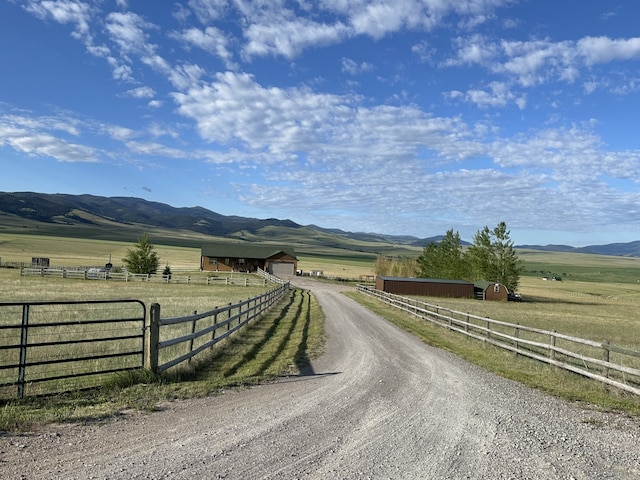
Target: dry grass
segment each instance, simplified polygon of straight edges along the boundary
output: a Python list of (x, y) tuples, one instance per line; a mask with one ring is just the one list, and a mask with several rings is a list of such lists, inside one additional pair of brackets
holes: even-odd
[[(640, 415), (640, 398), (630, 393), (606, 387), (602, 384), (521, 356), (516, 358), (513, 353), (469, 338), (426, 321), (369, 297), (353, 292), (350, 296), (368, 308), (419, 338), (425, 343), (451, 352), (470, 362), (478, 365), (501, 376), (520, 382), (532, 388), (539, 389), (568, 400), (582, 402), (604, 410), (618, 410), (633, 415)], [(488, 302), (469, 301), (479, 303)], [(504, 306), (508, 304), (497, 304)]]
[(535, 278), (524, 278), (520, 290), (524, 297), (524, 302), (483, 302), (469, 299), (421, 298), (426, 302), (455, 310), (493, 319), (553, 331), (596, 341), (608, 340), (613, 344), (640, 351), (640, 324), (637, 320), (637, 311), (640, 306), (640, 284), (599, 284), (591, 282), (553, 282)]
[(138, 282), (128, 282), (93, 280), (84, 280), (32, 277), (21, 277), (19, 269), (4, 269), (0, 270), (0, 302), (63, 301), (139, 299), (149, 307), (152, 303), (160, 303), (162, 310), (162, 317), (188, 315), (195, 311), (204, 312), (216, 307), (238, 302), (262, 293), (269, 289), (269, 286), (241, 286), (216, 283), (211, 285), (197, 284), (174, 284)]
[(127, 409), (153, 410), (160, 403), (171, 399), (200, 397), (213, 394), (229, 387), (251, 385), (277, 376), (304, 372), (310, 360), (320, 354), (324, 340), (324, 319), (322, 311), (314, 297), (305, 291), (292, 290), (263, 317), (248, 329), (242, 329), (237, 336), (205, 353), (190, 366), (178, 369), (168, 376), (156, 377), (146, 371), (126, 372), (118, 376), (100, 389), (43, 397), (28, 398), (24, 400), (5, 403), (0, 410), (0, 430), (24, 430), (40, 424), (54, 422), (91, 420), (105, 418)]

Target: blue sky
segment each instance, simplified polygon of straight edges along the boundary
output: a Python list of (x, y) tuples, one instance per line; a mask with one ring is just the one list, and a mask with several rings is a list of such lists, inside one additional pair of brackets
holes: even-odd
[(468, 241), (479, 229), (505, 221), (516, 244), (564, 243), (577, 246), (640, 240), (640, 140), (637, 121), (640, 110), (640, 4), (635, 0), (375, 0), (192, 0), (165, 2), (114, 0), (0, 0), (0, 190), (139, 197), (176, 206), (201, 206), (222, 214), (281, 219), (347, 230), (428, 237), (453, 229)]

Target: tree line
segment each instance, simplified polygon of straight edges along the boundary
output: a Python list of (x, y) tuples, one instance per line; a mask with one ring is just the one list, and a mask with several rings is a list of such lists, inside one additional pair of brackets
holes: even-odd
[(395, 260), (380, 256), (376, 262), (374, 269), (377, 275), (388, 275), (408, 277), (433, 278), (471, 281), (489, 281), (504, 284), (510, 292), (516, 292), (523, 270), (522, 262), (518, 257), (505, 222), (501, 222), (492, 230), (486, 226), (474, 235), (472, 245), (467, 248), (463, 247), (459, 233), (450, 228), (439, 243), (431, 243), (425, 247), (421, 255), (415, 259), (405, 259)]

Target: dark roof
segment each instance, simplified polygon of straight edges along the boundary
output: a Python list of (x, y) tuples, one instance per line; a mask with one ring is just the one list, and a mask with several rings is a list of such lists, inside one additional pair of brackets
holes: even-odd
[(284, 253), (296, 259), (294, 249), (289, 247), (276, 246), (272, 245), (245, 243), (213, 243), (202, 246), (200, 254), (204, 257), (220, 257), (239, 258), (262, 259), (267, 259), (279, 254)]
[[(483, 290), (485, 290), (490, 286), (492, 286), (500, 282), (482, 281), (478, 281), (474, 282), (474, 287), (479, 288)], [(505, 285), (501, 284), (499, 284), (503, 286)]]
[(407, 282), (424, 283), (458, 284), (462, 284), (469, 285), (473, 283), (461, 280), (439, 279), (418, 278), (408, 277), (399, 277), (383, 276), (379, 276), (382, 280), (386, 280)]

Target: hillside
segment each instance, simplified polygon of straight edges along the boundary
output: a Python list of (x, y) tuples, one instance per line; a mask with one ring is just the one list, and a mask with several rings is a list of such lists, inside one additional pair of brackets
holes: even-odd
[[(143, 232), (156, 232), (173, 244), (195, 246), (210, 237), (260, 242), (287, 243), (299, 246), (307, 245), (335, 250), (345, 250), (368, 253), (402, 252), (411, 253), (419, 252), (424, 246), (441, 240), (442, 235), (421, 239), (411, 236), (395, 236), (375, 233), (347, 232), (337, 229), (327, 229), (314, 225), (302, 226), (290, 220), (249, 218), (236, 216), (225, 216), (201, 207), (175, 207), (165, 204), (132, 197), (106, 197), (90, 195), (48, 194), (28, 192), (0, 192), (0, 232), (14, 232), (111, 240), (135, 240)], [(595, 245), (578, 248), (564, 245), (517, 245), (516, 248), (523, 249), (571, 253), (585, 253), (616, 256), (640, 257), (640, 241), (635, 242)]]
[(422, 240), (410, 236), (397, 237), (365, 233), (355, 233), (323, 228), (314, 225), (302, 226), (290, 220), (248, 218), (236, 216), (225, 216), (201, 207), (178, 208), (165, 204), (132, 197), (105, 197), (90, 195), (46, 194), (28, 192), (0, 193), (0, 232), (20, 233), (100, 239), (133, 241), (143, 232), (154, 234), (175, 245), (199, 246), (206, 240), (232, 239), (254, 242), (286, 243), (301, 247), (305, 246), (322, 247), (328, 251), (345, 250), (374, 254), (406, 249), (410, 252), (419, 251), (411, 245)]

